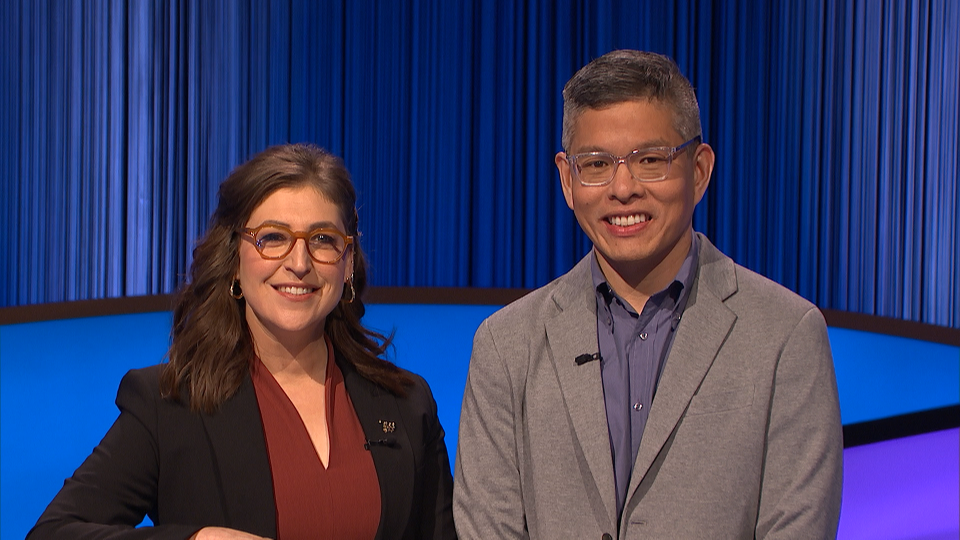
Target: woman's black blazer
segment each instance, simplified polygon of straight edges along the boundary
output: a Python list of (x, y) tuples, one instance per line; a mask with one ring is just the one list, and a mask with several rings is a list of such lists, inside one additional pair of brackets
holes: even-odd
[[(260, 414), (251, 379), (247, 376), (238, 391), (213, 414), (197, 414), (182, 404), (159, 396), (160, 365), (129, 371), (121, 381), (116, 401), (121, 414), (98, 446), (69, 479), (38, 520), (27, 539), (131, 539), (138, 538), (185, 539), (204, 526), (228, 527), (276, 539), (276, 516), (272, 480)], [(338, 355), (336, 359), (368, 442), (378, 476), (381, 494), (381, 519), (376, 539), (455, 539), (451, 505), (452, 481), (446, 448), (433, 397), (424, 379), (412, 374), (415, 383), (401, 399), (363, 378)], [(135, 529), (146, 514), (156, 526)]]

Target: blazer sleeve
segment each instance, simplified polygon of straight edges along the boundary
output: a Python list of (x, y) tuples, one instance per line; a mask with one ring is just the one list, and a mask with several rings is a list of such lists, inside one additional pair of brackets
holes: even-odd
[(27, 536), (27, 540), (62, 539), (113, 539), (120, 540), (149, 538), (179, 540), (188, 538), (201, 527), (176, 524), (136, 528), (147, 514), (156, 519), (158, 474), (157, 409), (160, 398), (157, 374), (159, 367), (129, 371), (121, 381), (116, 400), (120, 415), (100, 443), (63, 486)]
[(416, 393), (422, 397), (422, 402), (419, 407), (423, 420), (423, 443), (422, 464), (418, 464), (417, 468), (422, 489), (421, 494), (421, 505), (413, 510), (419, 513), (419, 532), (416, 538), (436, 540), (456, 540), (456, 535), (452, 511), (453, 480), (450, 467), (448, 454), (444, 440), (445, 435), (439, 420), (436, 402), (428, 385), (421, 377), (416, 376), (418, 389)]
[(786, 342), (775, 372), (775, 390), (772, 400), (756, 530), (756, 539), (836, 538), (841, 503), (843, 446), (838, 394), (826, 326), (822, 313), (812, 307), (801, 319)]
[(485, 321), (479, 328), (475, 337), (461, 413), (454, 490), (454, 517), (460, 539), (524, 539), (529, 537), (525, 521), (515, 424), (515, 411), (514, 394), (508, 372), (489, 327), (489, 322)]

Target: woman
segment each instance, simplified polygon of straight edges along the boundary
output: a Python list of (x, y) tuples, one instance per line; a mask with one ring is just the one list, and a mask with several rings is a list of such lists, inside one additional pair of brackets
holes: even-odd
[[(268, 149), (234, 170), (222, 185), (210, 230), (195, 249), (190, 281), (181, 291), (175, 308), (169, 363), (129, 372), (121, 382), (117, 398), (120, 416), (101, 442), (49, 505), (27, 538), (169, 538), (174, 539), (455, 538), (451, 509), (452, 479), (435, 403), (424, 380), (381, 359), (387, 340), (360, 325), (367, 268), (359, 241), (354, 189), (341, 160), (311, 145), (285, 145)], [(149, 529), (133, 529), (146, 514), (155, 525)]]

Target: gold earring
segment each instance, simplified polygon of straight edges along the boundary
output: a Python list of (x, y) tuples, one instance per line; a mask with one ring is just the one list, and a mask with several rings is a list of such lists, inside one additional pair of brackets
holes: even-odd
[(237, 300), (243, 299), (243, 292), (240, 286), (238, 279), (234, 279), (230, 286), (229, 291), (230, 296)]
[(349, 304), (354, 302), (356, 298), (356, 293), (353, 282), (353, 273), (347, 283), (349, 286), (351, 294), (349, 300), (343, 300)]

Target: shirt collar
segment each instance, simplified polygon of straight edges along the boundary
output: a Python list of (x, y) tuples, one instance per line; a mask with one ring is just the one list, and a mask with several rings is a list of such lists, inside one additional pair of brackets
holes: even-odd
[[(692, 240), (690, 249), (673, 281), (657, 294), (658, 295), (669, 289), (675, 300), (679, 299), (683, 293), (689, 292), (696, 274), (699, 260), (699, 238), (695, 232), (691, 232)], [(595, 248), (591, 260), (591, 275), (599, 306), (609, 309), (610, 302), (615, 298), (620, 299), (609, 285), (599, 265)], [(622, 300), (617, 300), (625, 305)]]

